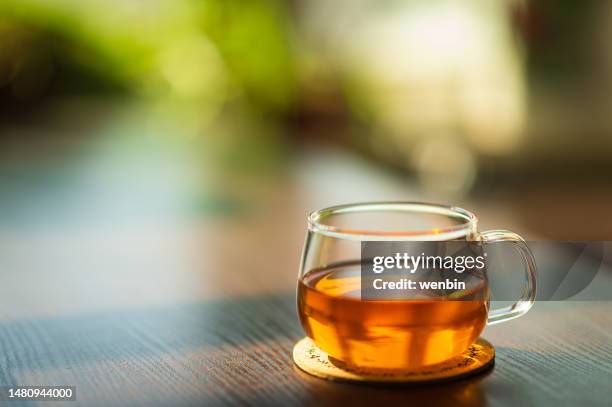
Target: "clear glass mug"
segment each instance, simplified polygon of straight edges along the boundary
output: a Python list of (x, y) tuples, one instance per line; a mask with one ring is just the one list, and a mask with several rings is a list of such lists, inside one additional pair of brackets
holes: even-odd
[[(519, 235), (505, 230), (478, 231), (476, 215), (464, 209), (434, 204), (411, 202), (381, 202), (352, 204), (326, 208), (310, 214), (298, 282), (297, 301), (300, 322), (307, 335), (324, 351), (337, 360), (355, 367), (408, 370), (443, 362), (465, 351), (479, 336), (485, 326), (509, 320), (525, 314), (534, 303), (536, 292), (536, 265), (532, 253)], [(510, 306), (491, 310), (489, 306), (489, 292), (485, 269), (484, 290), (468, 301), (455, 301), (442, 297), (416, 301), (382, 301), (361, 299), (361, 241), (395, 241), (442, 242), (455, 240), (482, 243), (511, 242), (518, 250), (525, 264), (525, 280), (521, 298)]]

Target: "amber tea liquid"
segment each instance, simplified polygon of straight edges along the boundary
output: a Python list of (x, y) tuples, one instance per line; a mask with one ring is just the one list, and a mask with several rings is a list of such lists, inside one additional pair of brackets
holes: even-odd
[(470, 292), (469, 299), (455, 300), (435, 298), (430, 299), (381, 301), (360, 299), (361, 280), (359, 264), (312, 271), (306, 274), (300, 279), (298, 287), (298, 310), (301, 323), (307, 334), (323, 350), (333, 357), (348, 364), (362, 367), (388, 369), (413, 369), (442, 362), (463, 352), (478, 338), (487, 321), (488, 302), (485, 282)]

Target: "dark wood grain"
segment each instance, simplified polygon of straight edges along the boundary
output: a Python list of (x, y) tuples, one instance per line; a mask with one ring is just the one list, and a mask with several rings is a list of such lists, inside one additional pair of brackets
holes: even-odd
[(182, 306), (119, 311), (83, 316), (45, 318), (0, 323), (2, 355), (0, 363), (0, 383), (5, 384), (69, 384), (77, 386), (78, 400), (84, 405), (340, 405), (386, 405), (442, 402), (449, 405), (609, 405), (612, 399), (609, 393), (612, 376), (612, 316), (609, 303), (541, 303), (524, 319), (487, 329), (485, 335), (497, 348), (497, 360), (493, 370), (476, 377), (449, 384), (403, 388), (390, 386), (353, 385), (328, 382), (307, 375), (294, 366), (291, 359), (292, 344), (303, 335), (296, 319), (293, 294), (237, 300), (214, 301)]

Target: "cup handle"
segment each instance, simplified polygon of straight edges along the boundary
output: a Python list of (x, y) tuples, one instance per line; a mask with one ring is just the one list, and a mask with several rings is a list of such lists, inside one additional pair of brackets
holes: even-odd
[(504, 230), (492, 230), (479, 233), (482, 243), (512, 242), (521, 255), (525, 266), (525, 272), (526, 276), (522, 295), (520, 299), (512, 305), (489, 311), (487, 325), (491, 325), (510, 320), (524, 315), (534, 304), (536, 295), (536, 274), (537, 270), (534, 256), (530, 250), (522, 237), (515, 233)]

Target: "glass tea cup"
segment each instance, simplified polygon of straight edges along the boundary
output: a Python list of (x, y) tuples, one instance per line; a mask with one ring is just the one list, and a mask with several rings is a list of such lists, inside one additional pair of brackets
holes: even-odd
[[(376, 369), (411, 370), (443, 362), (464, 352), (479, 336), (485, 326), (509, 320), (525, 314), (534, 303), (536, 291), (536, 267), (534, 257), (524, 241), (519, 235), (505, 230), (478, 231), (476, 215), (464, 209), (433, 204), (412, 202), (380, 202), (351, 204), (327, 208), (312, 213), (308, 219), (308, 231), (303, 252), (298, 282), (297, 301), (300, 323), (309, 337), (332, 358), (354, 367)], [(471, 244), (510, 242), (517, 248), (525, 265), (525, 282), (521, 298), (512, 305), (494, 310), (489, 309), (489, 290), (486, 269), (482, 272), (482, 281), (468, 297), (458, 300), (445, 295), (429, 296), (425, 298), (386, 301), (362, 297), (361, 272), (362, 242), (382, 242), (464, 242)]]

